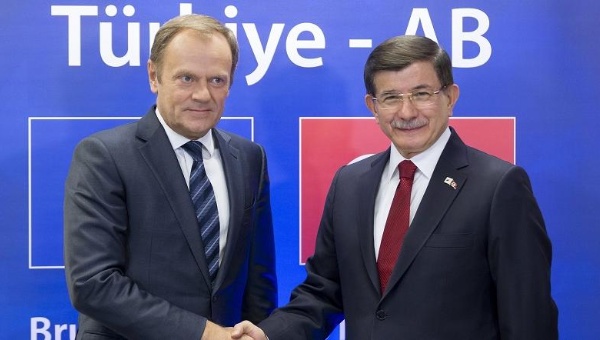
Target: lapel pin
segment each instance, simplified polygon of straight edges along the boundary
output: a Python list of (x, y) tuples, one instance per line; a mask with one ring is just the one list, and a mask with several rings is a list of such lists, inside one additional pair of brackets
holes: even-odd
[(446, 180), (445, 178), (444, 183), (450, 186), (454, 189), (456, 190), (457, 188), (457, 184), (454, 180), (454, 179), (450, 177), (446, 177)]

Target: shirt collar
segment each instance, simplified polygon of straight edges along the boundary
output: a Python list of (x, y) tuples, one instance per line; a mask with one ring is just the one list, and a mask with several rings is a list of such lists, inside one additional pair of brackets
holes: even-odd
[[(174, 131), (164, 120), (162, 116), (159, 112), (158, 108), (156, 108), (155, 113), (160, 123), (163, 127), (172, 146), (174, 150), (178, 149), (185, 144), (191, 140), (187, 138)], [(212, 157), (215, 149), (215, 145), (212, 136), (212, 129), (210, 129), (204, 136), (196, 140), (202, 143), (204, 147), (211, 157)]]

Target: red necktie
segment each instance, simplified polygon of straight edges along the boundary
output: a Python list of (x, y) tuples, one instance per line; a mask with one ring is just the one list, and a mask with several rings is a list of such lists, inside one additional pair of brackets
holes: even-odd
[(381, 294), (384, 293), (390, 276), (393, 270), (405, 235), (409, 227), (410, 209), (410, 199), (414, 175), (417, 168), (409, 159), (401, 162), (399, 166), (400, 180), (395, 193), (382, 237), (377, 263), (380, 281)]

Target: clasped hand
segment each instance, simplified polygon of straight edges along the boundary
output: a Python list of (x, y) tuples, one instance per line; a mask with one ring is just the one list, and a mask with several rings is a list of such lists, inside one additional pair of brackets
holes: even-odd
[(237, 340), (268, 340), (264, 332), (260, 328), (249, 321), (243, 321), (233, 327), (223, 328), (211, 322), (207, 322), (205, 330), (201, 340), (228, 340), (232, 339)]

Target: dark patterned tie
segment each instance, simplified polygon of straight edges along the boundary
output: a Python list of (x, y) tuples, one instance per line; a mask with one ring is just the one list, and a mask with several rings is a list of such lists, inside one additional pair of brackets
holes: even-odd
[(213, 282), (219, 268), (219, 234), (220, 232), (218, 211), (213, 189), (206, 173), (203, 161), (202, 152), (203, 145), (199, 142), (195, 141), (191, 141), (182, 146), (192, 157), (194, 160), (190, 176), (189, 185), (191, 198), (194, 205), (197, 219), (200, 227), (200, 231), (212, 283)]
[(380, 281), (381, 294), (384, 294), (388, 282), (395, 265), (405, 235), (409, 227), (410, 211), (410, 199), (414, 175), (417, 167), (410, 160), (405, 160), (400, 163), (399, 167), (400, 181), (397, 187), (386, 223), (379, 251), (377, 263)]

